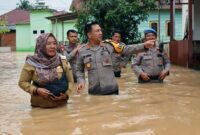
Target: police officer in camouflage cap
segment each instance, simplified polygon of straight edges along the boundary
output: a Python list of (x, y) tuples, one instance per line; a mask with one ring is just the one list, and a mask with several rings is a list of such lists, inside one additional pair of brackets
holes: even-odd
[(85, 72), (86, 70), (88, 74), (89, 88), (89, 94), (98, 95), (105, 95), (118, 94), (118, 85), (113, 72), (113, 66), (111, 58), (111, 54), (114, 52), (125, 54), (129, 54), (144, 50), (144, 48), (148, 48), (152, 47), (154, 41), (148, 41), (144, 43), (130, 46), (126, 46), (119, 44), (110, 44), (106, 42), (102, 42), (102, 39), (103, 35), (102, 30), (100, 26), (97, 22), (93, 22), (85, 25), (85, 34), (87, 35), (88, 39), (88, 43), (83, 46), (79, 51), (79, 52), (77, 60), (77, 69), (76, 67), (77, 75), (77, 89), (79, 93), (85, 86)]
[[(138, 78), (138, 82), (140, 83), (151, 82), (163, 82), (163, 81), (168, 74), (169, 76), (170, 65), (170, 61), (166, 53), (167, 52), (161, 51), (154, 43), (154, 47), (148, 49), (144, 52), (142, 52), (138, 53), (136, 57), (133, 59), (132, 64), (132, 68)], [(145, 35), (144, 41), (152, 40), (156, 40), (157, 36), (157, 32), (153, 29), (151, 28), (149, 28), (144, 31), (144, 35)]]

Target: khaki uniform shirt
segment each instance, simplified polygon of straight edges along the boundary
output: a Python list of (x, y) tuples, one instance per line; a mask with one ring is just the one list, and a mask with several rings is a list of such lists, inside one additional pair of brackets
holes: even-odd
[(159, 49), (155, 48), (151, 48), (146, 51), (147, 52), (142, 52), (140, 53), (133, 59), (132, 64), (132, 68), (136, 75), (139, 77), (142, 72), (144, 72), (150, 75), (151, 76), (158, 76), (161, 72), (162, 71), (169, 71), (170, 69), (170, 61), (166, 53), (164, 52), (160, 52)]
[[(35, 73), (36, 68), (31, 65), (27, 64), (25, 64), (22, 70), (18, 84), (23, 90), (31, 94), (31, 103), (33, 106), (48, 107), (52, 107), (57, 106), (59, 102), (53, 101), (49, 99), (45, 99), (39, 96), (34, 94), (36, 90), (37, 87), (34, 84), (33, 86), (33, 82), (40, 83), (40, 81), (38, 77)], [(70, 91), (72, 91), (73, 85), (74, 83), (72, 74), (71, 67), (67, 65), (66, 60), (67, 59), (63, 59), (62, 62), (64, 70), (65, 70), (68, 81), (68, 91), (67, 89), (66, 95), (68, 96)], [(61, 65), (57, 67), (58, 79), (62, 78), (63, 70), (61, 66)]]
[[(76, 67), (77, 73), (77, 79), (78, 83), (85, 83), (85, 69), (88, 73), (89, 87), (89, 93), (91, 94), (104, 95), (111, 94), (117, 92), (118, 92), (118, 85), (115, 79), (113, 71), (113, 64), (111, 58), (111, 56), (114, 51), (114, 50), (113, 46), (107, 43), (102, 44), (104, 45), (97, 45), (93, 47), (88, 47), (88, 45), (83, 46), (80, 50), (77, 61), (77, 69)], [(124, 46), (124, 47), (121, 53), (124, 54), (128, 54), (135, 53), (144, 49), (144, 45), (142, 44), (138, 44), (140, 45)]]

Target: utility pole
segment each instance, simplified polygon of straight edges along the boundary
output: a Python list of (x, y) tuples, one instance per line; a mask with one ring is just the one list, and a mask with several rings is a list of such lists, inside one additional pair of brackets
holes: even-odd
[(160, 0), (158, 0), (158, 43), (160, 43), (160, 36), (161, 38), (160, 34), (161, 32), (160, 31), (161, 19), (160, 15), (161, 17), (160, 12), (160, 7), (161, 9), (160, 3), (161, 5)]

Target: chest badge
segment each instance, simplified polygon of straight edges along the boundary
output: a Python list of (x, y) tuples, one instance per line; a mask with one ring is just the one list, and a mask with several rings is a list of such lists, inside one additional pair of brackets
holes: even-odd
[(91, 68), (91, 63), (86, 63), (86, 68), (89, 68), (87, 69)]

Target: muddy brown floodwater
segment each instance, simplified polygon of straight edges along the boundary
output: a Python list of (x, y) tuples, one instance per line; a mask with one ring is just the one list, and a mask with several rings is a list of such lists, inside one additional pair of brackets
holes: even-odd
[(25, 58), (28, 53), (0, 53), (0, 134), (3, 135), (200, 135), (200, 71), (197, 71), (176, 66), (172, 66), (170, 77), (167, 77), (163, 84), (138, 84), (136, 78), (129, 65), (127, 69), (123, 69), (122, 77), (118, 81), (120, 88), (120, 94), (116, 96), (92, 96), (88, 95), (86, 90), (79, 94), (75, 92), (71, 95), (69, 102), (66, 106), (50, 109), (32, 108), (30, 105), (30, 96), (18, 87), (18, 80)]

